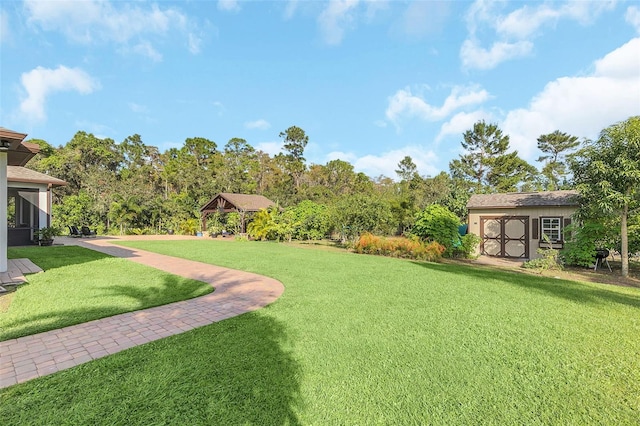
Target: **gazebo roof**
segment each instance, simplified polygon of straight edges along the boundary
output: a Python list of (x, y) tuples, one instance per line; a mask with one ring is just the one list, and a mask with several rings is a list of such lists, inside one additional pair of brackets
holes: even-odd
[(272, 206), (276, 205), (276, 203), (261, 195), (256, 195), (228, 193), (219, 193), (201, 208), (200, 211), (204, 213), (222, 210), (226, 212), (234, 211), (238, 210), (248, 212), (256, 212), (262, 209), (266, 209)]

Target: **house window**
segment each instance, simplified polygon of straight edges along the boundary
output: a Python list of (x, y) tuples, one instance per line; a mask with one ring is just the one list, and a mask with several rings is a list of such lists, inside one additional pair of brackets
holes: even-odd
[(558, 217), (548, 217), (546, 218), (541, 218), (541, 232), (542, 236), (546, 236), (551, 242), (562, 242), (561, 233), (561, 228), (562, 218)]

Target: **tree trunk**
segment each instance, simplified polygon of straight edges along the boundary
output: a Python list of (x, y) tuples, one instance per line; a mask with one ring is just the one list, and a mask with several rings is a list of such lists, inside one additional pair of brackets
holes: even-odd
[(629, 266), (628, 243), (628, 228), (627, 224), (628, 212), (628, 203), (625, 203), (621, 217), (621, 246), (622, 268), (622, 276), (626, 278), (629, 274)]

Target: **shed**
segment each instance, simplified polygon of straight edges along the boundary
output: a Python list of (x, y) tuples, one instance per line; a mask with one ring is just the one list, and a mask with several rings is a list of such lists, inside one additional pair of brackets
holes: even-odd
[(261, 195), (253, 194), (219, 193), (208, 202), (200, 209), (202, 224), (202, 229), (206, 231), (206, 219), (208, 214), (218, 212), (225, 213), (234, 212), (238, 212), (241, 218), (242, 232), (245, 232), (245, 223), (247, 214), (256, 212), (276, 205), (276, 203)]
[[(469, 232), (479, 236), (481, 240), (478, 254), (507, 258), (529, 259), (539, 257), (536, 250), (541, 247), (563, 249), (565, 241), (565, 229), (571, 222), (571, 218), (579, 205), (577, 191), (569, 190), (521, 193), (473, 194), (467, 204)], [(546, 242), (545, 234), (551, 243)]]

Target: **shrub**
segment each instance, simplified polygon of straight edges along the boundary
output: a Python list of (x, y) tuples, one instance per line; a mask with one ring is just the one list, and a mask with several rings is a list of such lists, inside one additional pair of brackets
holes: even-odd
[(323, 205), (315, 203), (309, 200), (304, 200), (292, 209), (294, 213), (296, 225), (294, 238), (302, 240), (319, 240), (325, 237), (330, 228), (328, 212), (328, 208)]
[(538, 248), (537, 252), (541, 257), (527, 261), (523, 265), (524, 268), (531, 269), (535, 269), (541, 272), (545, 270), (563, 270), (563, 265), (559, 255), (559, 251), (555, 249), (551, 248), (546, 249), (542, 248)]
[(477, 257), (476, 250), (482, 238), (474, 234), (466, 234), (460, 238), (460, 246), (456, 250), (461, 256), (467, 259), (471, 259)]
[(436, 261), (441, 258), (445, 248), (437, 242), (424, 243), (418, 239), (396, 238), (385, 238), (379, 237), (367, 232), (362, 234), (352, 248), (356, 253), (365, 254), (369, 254), (412, 259), (430, 261)]
[(220, 212), (217, 211), (207, 217), (207, 228), (208, 232), (212, 235), (216, 235), (221, 234), (225, 227), (222, 215)]
[(190, 218), (180, 223), (180, 225), (179, 229), (181, 234), (186, 235), (193, 235), (197, 232), (200, 227), (200, 222), (198, 219), (194, 218)]
[(340, 236), (342, 242), (353, 241), (357, 241), (358, 237), (364, 232), (376, 232), (384, 234), (388, 232), (392, 221), (392, 215), (390, 207), (388, 203), (380, 198), (364, 194), (355, 194), (352, 196), (345, 196), (332, 205), (330, 215), (333, 228)]
[(412, 234), (426, 241), (435, 241), (445, 247), (444, 255), (448, 257), (452, 256), (456, 246), (460, 247), (460, 236), (458, 232), (459, 220), (456, 215), (451, 212), (447, 208), (437, 204), (432, 204), (417, 215), (416, 221), (411, 233)]
[(127, 236), (128, 235), (146, 235), (153, 234), (154, 230), (147, 228), (139, 228), (135, 227), (137, 228), (129, 228), (125, 231)]
[(226, 215), (226, 231), (231, 232), (237, 234), (242, 232), (242, 220), (239, 213), (235, 212), (231, 212)]
[(268, 209), (262, 209), (254, 214), (251, 222), (247, 226), (247, 233), (251, 238), (259, 240), (275, 240), (277, 237), (277, 216), (279, 215), (279, 211), (277, 207), (273, 207)]
[(607, 242), (610, 238), (609, 234), (610, 232), (608, 227), (598, 220), (586, 220), (580, 227), (575, 223), (566, 228), (565, 235), (572, 235), (571, 240), (567, 242), (562, 254), (562, 258), (566, 264), (571, 265), (589, 267), (595, 263), (595, 249), (608, 246)]

